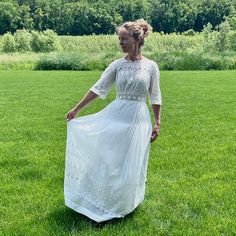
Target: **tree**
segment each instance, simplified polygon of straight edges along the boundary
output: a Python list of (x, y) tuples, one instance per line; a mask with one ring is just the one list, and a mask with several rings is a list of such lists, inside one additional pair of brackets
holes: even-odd
[(182, 32), (187, 30), (193, 27), (196, 15), (196, 10), (193, 5), (186, 1), (182, 1), (178, 0), (177, 1), (165, 0), (161, 0), (155, 1), (153, 0), (151, 4), (152, 5), (151, 18), (151, 22), (153, 27), (155, 31), (162, 31), (166, 33), (177, 32)]
[(151, 0), (122, 0), (118, 1), (114, 0), (0, 0), (0, 35), (9, 31), (13, 33), (18, 29), (31, 29), (42, 31), (47, 29), (51, 29), (62, 35), (104, 34), (108, 34), (113, 33), (117, 25), (126, 21), (132, 21), (141, 18), (143, 18), (149, 22), (155, 31), (162, 31), (166, 33), (177, 32), (184, 32), (187, 30), (192, 29), (197, 32), (201, 31), (208, 22), (212, 24), (214, 28), (226, 19), (228, 20), (232, 29), (236, 29), (236, 0)]
[(218, 50), (218, 51), (222, 52), (228, 49), (229, 45), (229, 37), (228, 37), (230, 30), (230, 25), (228, 21), (227, 20), (223, 22), (217, 27), (219, 32), (218, 31), (216, 42), (216, 47)]
[(194, 26), (194, 30), (199, 31), (203, 30), (203, 26), (210, 22), (212, 25), (214, 27), (220, 24), (224, 19), (224, 17), (229, 15), (231, 11), (231, 2), (228, 0), (210, 0), (212, 1), (206, 0), (202, 0), (202, 1), (198, 3), (198, 8), (197, 15)]
[(143, 18), (148, 21), (150, 20), (150, 4), (148, 1), (144, 0), (132, 0), (134, 1), (126, 0), (122, 0), (117, 2), (115, 1), (114, 0), (112, 5), (116, 8), (117, 13), (119, 13), (121, 17), (122, 15), (123, 21), (131, 21), (136, 20), (140, 18)]
[(14, 32), (17, 28), (17, 22), (18, 16), (17, 5), (11, 2), (0, 2), (0, 34), (3, 34), (9, 31), (12, 32)]
[(31, 16), (30, 11), (30, 9), (28, 5), (23, 5), (19, 6), (18, 14), (17, 25), (17, 29), (28, 29), (30, 30), (34, 28), (34, 24), (33, 19)]
[(43, 29), (43, 24), (44, 12), (42, 8), (40, 7), (36, 9), (34, 15), (33, 13), (34, 23), (35, 27), (34, 28), (35, 30), (42, 31)]

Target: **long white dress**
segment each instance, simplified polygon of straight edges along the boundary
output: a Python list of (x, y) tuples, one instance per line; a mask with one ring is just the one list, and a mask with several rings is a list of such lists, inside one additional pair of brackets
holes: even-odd
[(148, 161), (150, 145), (150, 139), (152, 131), (152, 124), (146, 100), (148, 94), (150, 104), (161, 104), (161, 95), (159, 81), (160, 74), (157, 64), (153, 61), (146, 58), (139, 61), (129, 61), (123, 58), (114, 61), (108, 66), (99, 79), (90, 89), (104, 100), (114, 83), (116, 88), (116, 98), (103, 109), (97, 113), (76, 118), (67, 122), (66, 164), (65, 169), (64, 189), (65, 205), (97, 222), (123, 217), (131, 212), (144, 200)]

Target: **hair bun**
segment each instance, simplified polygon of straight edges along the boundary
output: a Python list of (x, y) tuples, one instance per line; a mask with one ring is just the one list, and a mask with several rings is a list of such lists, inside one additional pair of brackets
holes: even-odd
[(147, 36), (150, 32), (152, 32), (153, 27), (152, 29), (151, 25), (148, 24), (147, 21), (146, 21), (143, 19), (139, 19), (134, 22), (143, 30), (143, 38)]
[(150, 24), (149, 24), (143, 19), (139, 19), (135, 21), (129, 21), (124, 23), (116, 29), (118, 33), (121, 28), (126, 28), (124, 29), (128, 30), (132, 37), (138, 40), (141, 40), (139, 46), (142, 47), (140, 46), (144, 45), (144, 38), (147, 37), (150, 32), (152, 32), (152, 28)]

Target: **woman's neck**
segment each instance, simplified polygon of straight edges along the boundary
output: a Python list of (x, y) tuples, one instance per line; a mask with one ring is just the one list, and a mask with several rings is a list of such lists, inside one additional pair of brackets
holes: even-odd
[(125, 58), (128, 60), (133, 60), (131, 61), (140, 60), (142, 59), (142, 55), (140, 51), (138, 54), (134, 54), (128, 53)]

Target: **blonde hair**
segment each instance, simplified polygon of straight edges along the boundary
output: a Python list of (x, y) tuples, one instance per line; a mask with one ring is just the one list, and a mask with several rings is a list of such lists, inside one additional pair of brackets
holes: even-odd
[(117, 34), (121, 28), (125, 28), (130, 34), (133, 38), (137, 40), (141, 40), (139, 44), (139, 48), (140, 47), (144, 45), (144, 38), (148, 36), (152, 31), (153, 28), (152, 28), (150, 24), (149, 24), (143, 19), (139, 19), (135, 21), (131, 21), (123, 23), (122, 25), (117, 28)]

